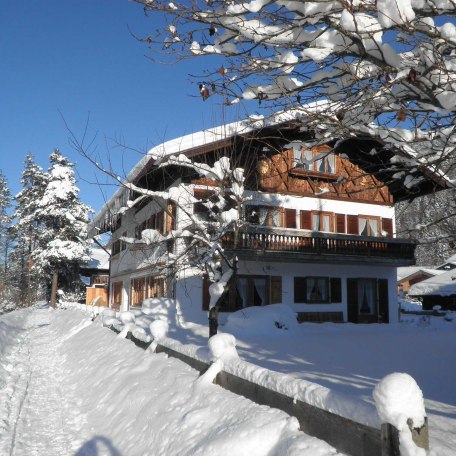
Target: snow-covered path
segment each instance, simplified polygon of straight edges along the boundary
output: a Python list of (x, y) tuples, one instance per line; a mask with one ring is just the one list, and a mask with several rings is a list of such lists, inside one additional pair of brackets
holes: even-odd
[(78, 439), (71, 438), (75, 420), (72, 414), (73, 410), (68, 403), (68, 399), (63, 392), (63, 377), (61, 372), (62, 358), (56, 347), (55, 337), (50, 328), (50, 312), (46, 309), (38, 309), (29, 314), (20, 342), (10, 356), (9, 372), (11, 376), (8, 382), (9, 388), (6, 399), (5, 409), (7, 410), (6, 425), (0, 438), (0, 453), (4, 455), (57, 456), (68, 454), (72, 454), (79, 445)]
[(88, 316), (76, 311), (50, 311), (45, 308), (14, 312), (0, 318), (0, 456), (179, 456), (233, 455), (240, 456), (326, 456), (339, 454), (324, 442), (300, 432), (297, 420), (278, 410), (259, 405), (221, 389), (178, 360), (139, 349), (111, 331), (92, 323)]

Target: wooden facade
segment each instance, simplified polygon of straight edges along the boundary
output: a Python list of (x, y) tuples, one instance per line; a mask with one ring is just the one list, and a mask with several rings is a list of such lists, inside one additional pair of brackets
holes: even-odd
[[(374, 204), (380, 204), (393, 205), (393, 197), (384, 183), (379, 181), (373, 174), (368, 174), (359, 167), (340, 155), (332, 153), (330, 147), (319, 147), (311, 149), (311, 158), (306, 158), (306, 150), (299, 151), (302, 157), (299, 162), (296, 151), (290, 150), (270, 155), (263, 155), (258, 161), (259, 190), (272, 193), (291, 194), (306, 196), (318, 196), (322, 198), (329, 198)], [(333, 161), (329, 170), (324, 164), (330, 155)], [(323, 162), (321, 172), (315, 166)]]

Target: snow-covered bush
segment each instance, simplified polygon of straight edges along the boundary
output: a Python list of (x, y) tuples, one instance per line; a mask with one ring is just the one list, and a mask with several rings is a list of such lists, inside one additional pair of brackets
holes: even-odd
[(278, 334), (290, 332), (298, 328), (298, 324), (295, 311), (289, 306), (282, 304), (273, 304), (265, 306), (258, 306), (248, 307), (233, 313), (228, 316), (227, 321), (222, 330), (235, 333), (238, 331), (246, 331), (252, 334), (260, 334), (268, 336)]

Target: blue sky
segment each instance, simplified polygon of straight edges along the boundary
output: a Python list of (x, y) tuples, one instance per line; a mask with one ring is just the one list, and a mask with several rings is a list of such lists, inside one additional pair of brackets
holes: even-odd
[[(138, 153), (124, 151), (120, 148), (106, 147), (106, 139), (118, 138), (131, 147), (145, 150), (166, 140), (221, 123), (222, 111), (219, 100), (210, 98), (204, 103), (198, 96), (198, 87), (189, 81), (189, 73), (200, 75), (205, 68), (213, 68), (214, 63), (207, 60), (192, 60), (174, 65), (160, 65), (145, 57), (148, 49), (130, 35), (128, 28), (139, 35), (162, 26), (159, 17), (145, 18), (141, 7), (126, 0), (43, 0), (1, 1), (0, 12), (0, 166), (14, 195), (20, 190), (20, 177), (25, 156), (29, 152), (33, 153), (38, 164), (47, 169), (49, 165), (48, 158), (54, 148), (58, 148), (76, 164), (81, 199), (96, 210), (100, 209), (106, 197), (114, 193), (115, 187), (89, 184), (97, 180), (106, 184), (106, 177), (97, 172), (91, 164), (75, 152), (69, 144), (69, 134), (60, 113), (76, 136), (81, 139), (89, 113), (89, 137), (96, 135), (95, 144), (99, 153), (104, 156), (108, 152), (118, 174), (128, 170), (141, 158)], [(233, 109), (228, 115), (234, 118), (236, 114)]]

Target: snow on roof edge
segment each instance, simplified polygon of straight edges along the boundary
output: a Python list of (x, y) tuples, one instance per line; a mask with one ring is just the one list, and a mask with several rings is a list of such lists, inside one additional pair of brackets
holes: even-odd
[[(184, 152), (204, 145), (216, 143), (218, 141), (236, 136), (236, 135), (245, 134), (261, 128), (278, 125), (287, 121), (297, 119), (304, 115), (302, 108), (278, 112), (268, 117), (255, 116), (239, 121), (230, 123), (188, 134), (165, 142), (151, 148), (137, 164), (132, 169), (128, 174), (124, 182), (132, 182), (140, 173), (150, 160), (159, 157), (161, 158), (175, 154)], [(96, 225), (104, 216), (105, 212), (109, 211), (117, 198), (121, 197), (126, 190), (126, 187), (120, 187), (104, 205), (89, 224), (89, 233), (92, 234)], [(321, 107), (322, 103), (317, 102), (314, 107), (316, 108)]]

